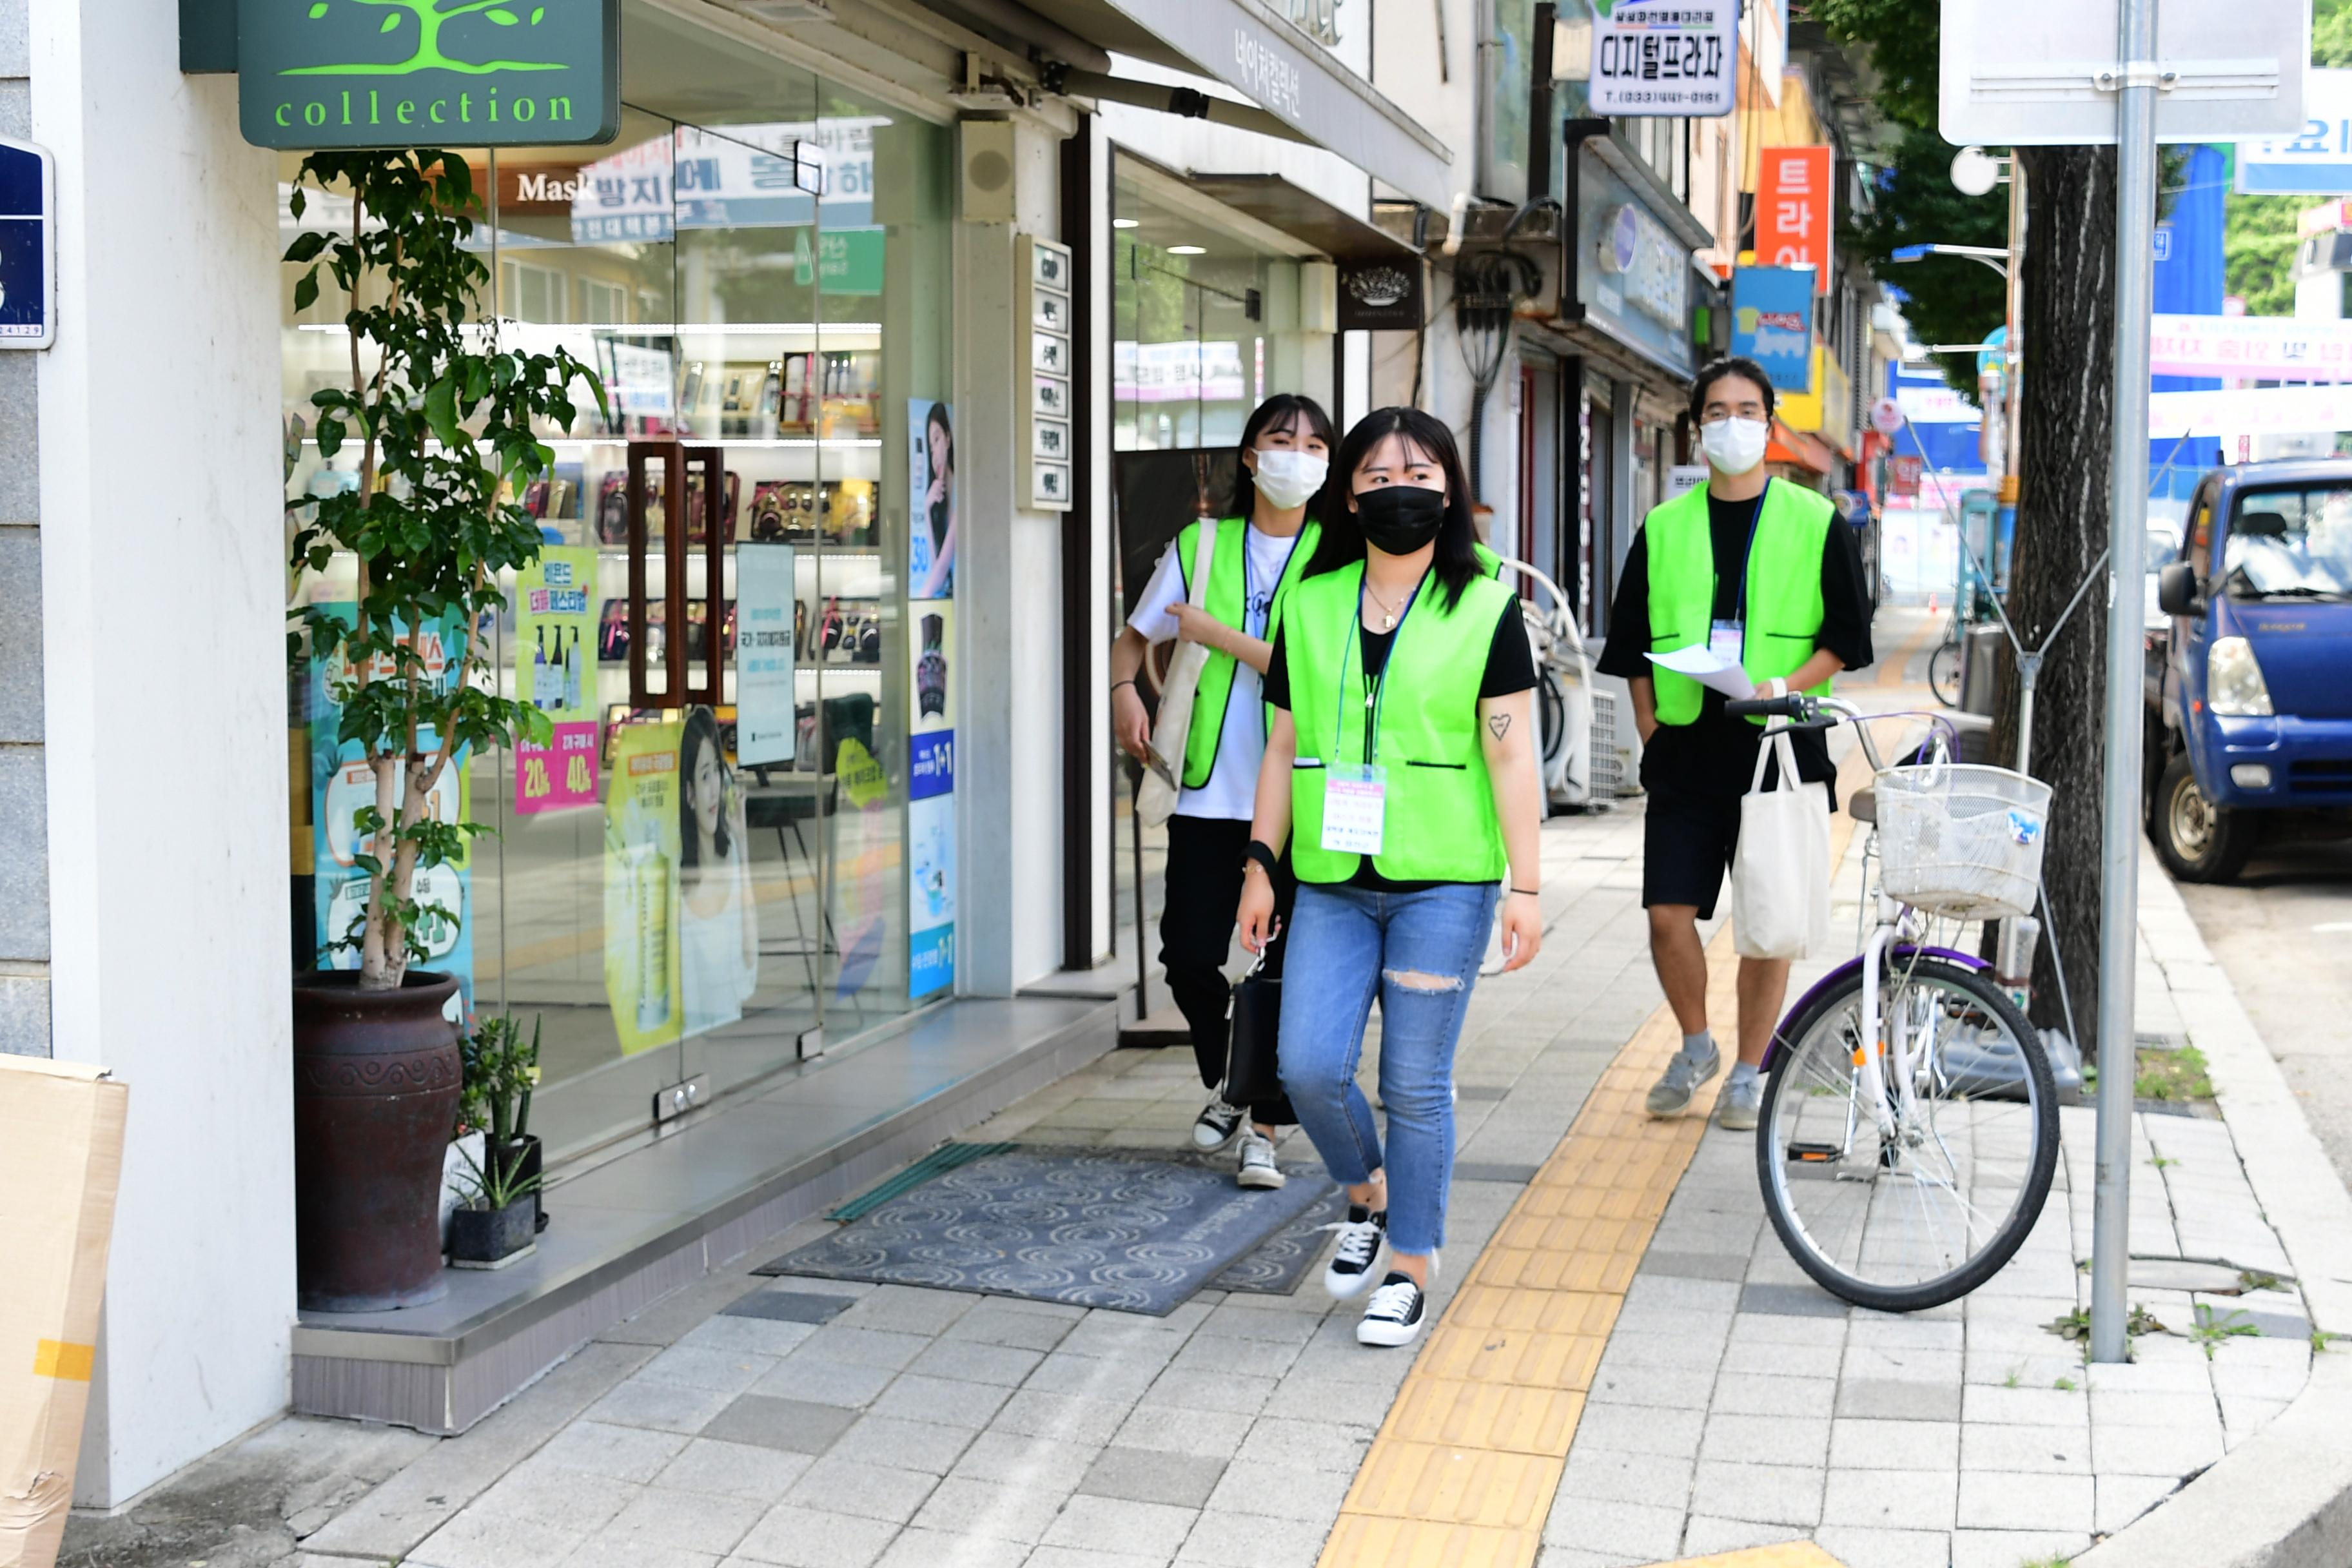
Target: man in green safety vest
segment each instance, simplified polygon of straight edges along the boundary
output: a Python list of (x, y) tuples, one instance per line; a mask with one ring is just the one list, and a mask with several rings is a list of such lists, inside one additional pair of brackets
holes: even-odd
[[(1622, 571), (1599, 670), (1628, 679), (1643, 752), (1641, 776), (1647, 795), (1643, 891), (1654, 964), (1684, 1037), (1682, 1047), (1647, 1097), (1651, 1115), (1680, 1115), (1722, 1064), (1706, 1014), (1707, 966), (1697, 922), (1711, 918), (1738, 841), (1741, 797), (1752, 784), (1763, 721), (1726, 715), (1724, 696), (1644, 657), (1704, 646), (1738, 663), (1760, 696), (1829, 691), (1835, 673), (1872, 663), (1869, 609), (1854, 537), (1824, 495), (1770, 474), (1764, 462), (1775, 398), (1766, 373), (1748, 359), (1716, 361), (1698, 374), (1688, 403), (1710, 470), (1708, 483), (1654, 507), (1633, 542)], [(1753, 1129), (1762, 1094), (1758, 1071), (1786, 994), (1788, 961), (1741, 958), (1738, 984), (1738, 1058), (1717, 1111), (1725, 1128)], [(1834, 774), (1821, 731), (1791, 736), (1801, 780), (1831, 784)]]

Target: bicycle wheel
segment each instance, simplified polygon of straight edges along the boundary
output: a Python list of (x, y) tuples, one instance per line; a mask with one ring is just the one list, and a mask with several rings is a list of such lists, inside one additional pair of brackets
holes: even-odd
[(1931, 653), (1928, 668), (1928, 681), (1934, 695), (1946, 707), (1958, 707), (1961, 693), (1961, 645), (1956, 640), (1944, 642)]
[(1941, 959), (1907, 957), (1889, 966), (1881, 984), (1882, 1019), (1906, 1024), (1916, 1105), (1889, 1139), (1883, 1138), (1865, 1104), (1860, 1061), (1863, 973), (1859, 969), (1787, 1024), (1760, 1108), (1757, 1155), (1764, 1204), (1783, 1245), (1811, 1279), (1849, 1302), (1884, 1311), (1914, 1311), (1942, 1304), (1975, 1289), (2012, 1258), (2039, 1216), (2052, 1183), (2059, 1147), (2053, 1079), (2039, 1037), (2003, 992), (1984, 976)]

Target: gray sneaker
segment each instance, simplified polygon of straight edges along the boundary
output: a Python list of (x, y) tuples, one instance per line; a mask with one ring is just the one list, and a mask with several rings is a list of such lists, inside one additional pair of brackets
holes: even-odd
[(1718, 1101), (1717, 1121), (1723, 1129), (1738, 1131), (1749, 1131), (1758, 1127), (1764, 1083), (1759, 1073), (1743, 1081), (1736, 1078), (1727, 1083)]
[(1697, 1087), (1716, 1076), (1721, 1067), (1720, 1049), (1710, 1049), (1704, 1058), (1694, 1058), (1685, 1051), (1677, 1052), (1646, 1098), (1646, 1110), (1653, 1117), (1670, 1117), (1681, 1114), (1689, 1107)]

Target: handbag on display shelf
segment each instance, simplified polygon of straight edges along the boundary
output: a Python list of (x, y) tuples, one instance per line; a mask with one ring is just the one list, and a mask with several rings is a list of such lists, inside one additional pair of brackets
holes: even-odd
[(1264, 973), (1264, 954), (1234, 989), (1226, 1074), (1221, 1096), (1228, 1104), (1244, 1106), (1276, 1100), (1284, 1094), (1278, 1068), (1278, 1027), (1281, 1000), (1281, 977)]
[[(1181, 795), (1182, 769), (1196, 689), (1210, 652), (1204, 645), (1180, 639), (1160, 693), (1160, 707), (1150, 742), (1151, 754), (1142, 780), (1136, 811), (1145, 826), (1160, 826), (1173, 814)], [(1203, 519), (1198, 531), (1188, 601), (1195, 609), (1204, 607), (1211, 568), (1213, 563), (1218, 529), (1214, 520)]]

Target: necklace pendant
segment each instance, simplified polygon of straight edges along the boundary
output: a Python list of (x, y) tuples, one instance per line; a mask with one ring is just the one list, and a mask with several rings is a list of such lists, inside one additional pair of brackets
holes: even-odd
[(1382, 621), (1382, 632), (1389, 632), (1393, 630), (1395, 624), (1395, 617), (1391, 615), (1384, 614)]

